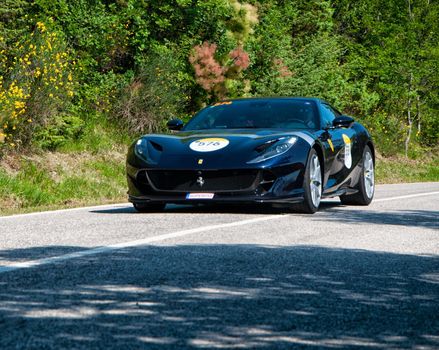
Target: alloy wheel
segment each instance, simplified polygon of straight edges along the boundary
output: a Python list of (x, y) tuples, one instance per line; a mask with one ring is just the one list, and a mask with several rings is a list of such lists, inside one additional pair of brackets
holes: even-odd
[(374, 166), (372, 157), (370, 153), (366, 152), (364, 159), (363, 168), (364, 166), (364, 183), (367, 197), (372, 199), (374, 192)]
[(321, 200), (322, 188), (322, 184), (321, 169), (319, 160), (317, 155), (313, 154), (310, 164), (310, 185), (311, 199), (314, 206), (318, 208)]

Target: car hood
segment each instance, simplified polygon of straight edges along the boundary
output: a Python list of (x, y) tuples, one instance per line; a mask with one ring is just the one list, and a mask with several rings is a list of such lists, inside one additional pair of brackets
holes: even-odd
[[(192, 168), (195, 166), (207, 169), (247, 167), (247, 162), (255, 158), (258, 154), (255, 148), (268, 142), (282, 138), (295, 136), (298, 137), (298, 147), (306, 145), (308, 147), (314, 143), (314, 139), (313, 134), (307, 131), (288, 131), (276, 129), (267, 130), (255, 129), (241, 129), (239, 130), (215, 130), (183, 131), (173, 135), (153, 134), (146, 135), (142, 137), (147, 144), (149, 161), (147, 162), (154, 167), (167, 168), (179, 168), (183, 169)], [(207, 148), (199, 147), (201, 142), (213, 144), (210, 149), (208, 144)], [(279, 163), (279, 158), (274, 160)]]

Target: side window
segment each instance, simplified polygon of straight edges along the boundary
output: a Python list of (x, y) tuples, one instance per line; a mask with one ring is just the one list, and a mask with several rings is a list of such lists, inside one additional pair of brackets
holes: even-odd
[(322, 110), (321, 108), (322, 116), (322, 127), (324, 127), (331, 126), (333, 121), (338, 115), (330, 106), (324, 103), (321, 104)]

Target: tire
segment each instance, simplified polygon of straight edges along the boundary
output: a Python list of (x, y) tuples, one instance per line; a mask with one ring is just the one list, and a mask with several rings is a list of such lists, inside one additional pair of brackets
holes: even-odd
[(341, 203), (347, 205), (358, 205), (367, 206), (372, 202), (374, 194), (375, 187), (374, 172), (375, 166), (372, 153), (370, 148), (366, 145), (363, 152), (361, 172), (359, 180), (357, 186), (354, 188), (358, 190), (357, 193), (350, 195), (344, 195), (340, 196)]
[(133, 203), (133, 207), (135, 208), (137, 212), (142, 213), (160, 212), (163, 211), (166, 205), (165, 203), (159, 203), (161, 202), (157, 203)]
[(304, 201), (298, 204), (294, 204), (291, 208), (292, 211), (296, 212), (312, 214), (318, 210), (320, 204), (322, 193), (322, 180), (321, 165), (320, 160), (316, 151), (313, 147), (309, 153), (307, 161), (306, 169), (305, 169), (303, 186), (304, 190)]

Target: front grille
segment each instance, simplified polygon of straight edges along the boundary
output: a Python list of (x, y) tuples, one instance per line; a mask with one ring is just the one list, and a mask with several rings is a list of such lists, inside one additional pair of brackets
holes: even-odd
[(204, 171), (184, 170), (147, 170), (146, 173), (151, 183), (156, 190), (178, 192), (225, 192), (242, 191), (254, 189), (258, 183), (259, 170), (244, 170), (208, 170)]

